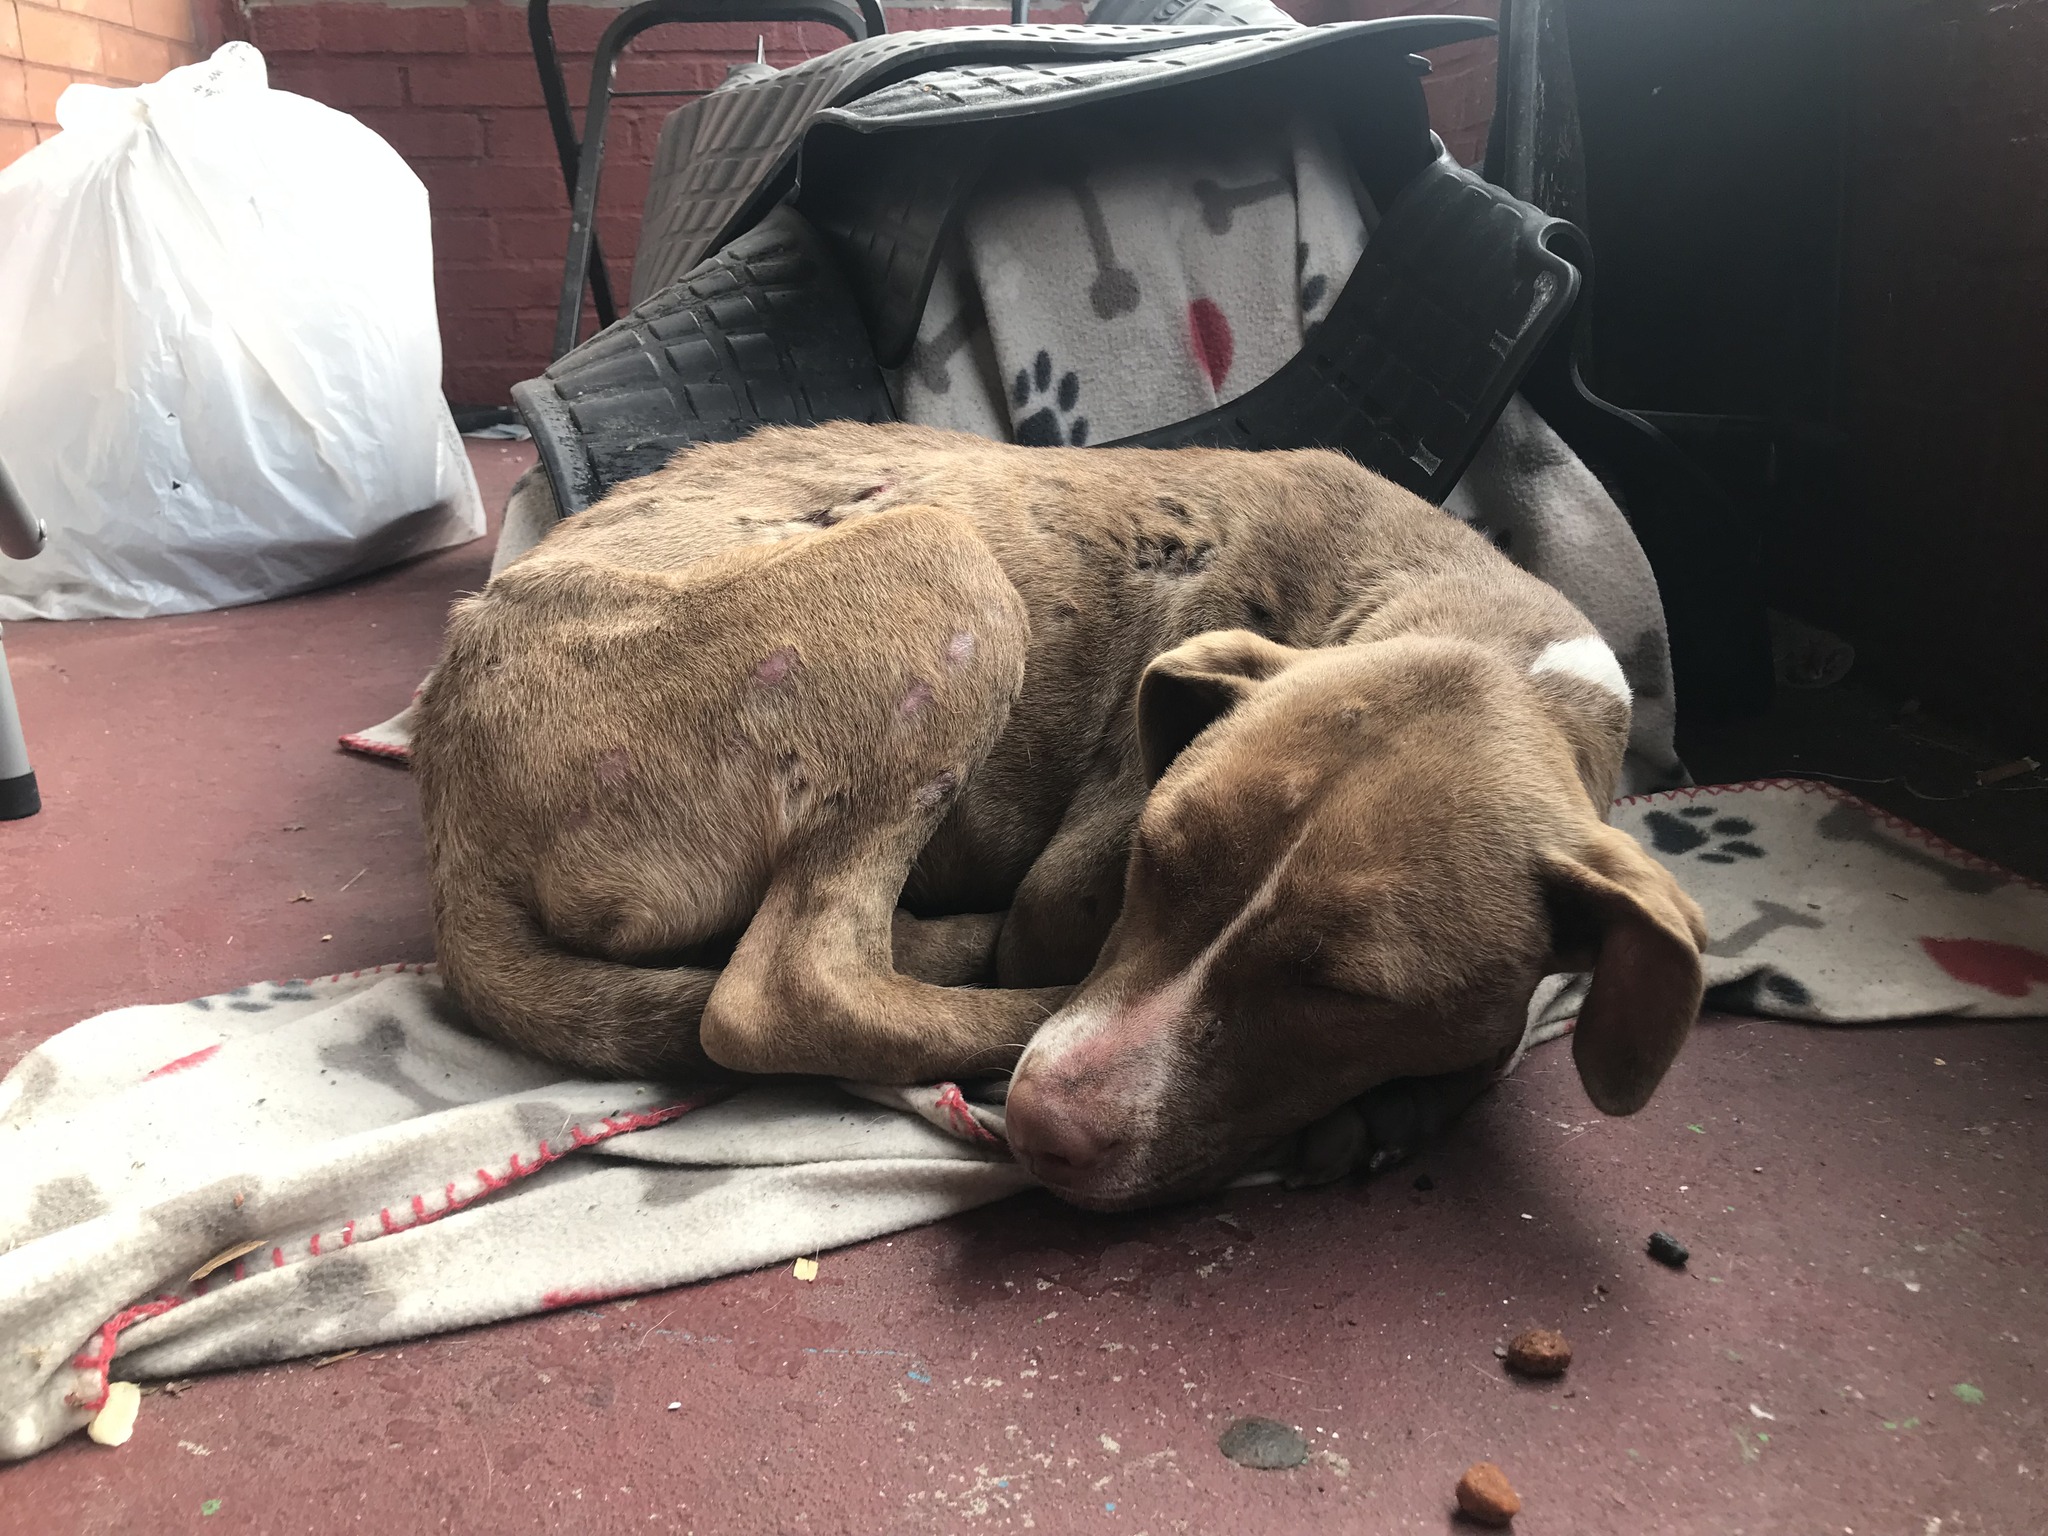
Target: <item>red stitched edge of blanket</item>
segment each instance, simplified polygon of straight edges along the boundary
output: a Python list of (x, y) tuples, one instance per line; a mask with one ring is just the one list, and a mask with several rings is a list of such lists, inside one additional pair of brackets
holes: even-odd
[[(572, 1151), (592, 1146), (622, 1134), (659, 1125), (728, 1096), (724, 1089), (651, 1110), (603, 1117), (601, 1131), (588, 1133), (580, 1123), (567, 1128), (573, 1146), (558, 1150), (551, 1146), (551, 1138), (541, 1140), (530, 1157), (515, 1150), (506, 1157), (502, 1174), (480, 1166), (472, 1172), (481, 1187), (470, 1195), (457, 1194), (455, 1182), (446, 1183), (433, 1197), (441, 1203), (429, 1205), (430, 1195), (415, 1193), (398, 1202), (398, 1215), (387, 1205), (376, 1212), (376, 1229), (363, 1238), (395, 1234), (436, 1221), (539, 1171)], [(352, 1219), (340, 1228), (341, 1247), (355, 1245), (359, 1223)], [(306, 1241), (307, 1257), (322, 1256), (322, 1234), (316, 1232)], [(272, 1248), (272, 1269), (288, 1263), (281, 1248)], [(231, 1279), (242, 1279), (238, 1263)], [(194, 1288), (204, 1294), (204, 1281)]]
[(1613, 804), (1623, 806), (1711, 797), (1774, 789), (1795, 789), (1805, 793), (1817, 793), (1861, 809), (1881, 825), (1966, 867), (1997, 875), (2040, 892), (2048, 893), (2048, 886), (1962, 848), (1932, 832), (1825, 780), (1796, 778), (1774, 778), (1723, 785), (1696, 786), (1618, 799)]
[[(388, 974), (428, 974), (437, 971), (437, 962), (397, 962), (346, 972), (337, 972), (309, 979), (328, 982)], [(290, 984), (272, 981), (268, 984), (273, 986)]]
[(409, 763), (411, 752), (409, 745), (398, 745), (376, 741), (363, 734), (351, 733), (337, 737), (339, 745), (349, 751), (390, 760)]
[[(443, 1187), (441, 1207), (429, 1209), (425, 1197), (415, 1193), (400, 1204), (406, 1215), (395, 1219), (389, 1206), (379, 1210), (379, 1235), (393, 1234), (430, 1223), (538, 1171), (574, 1150), (596, 1145), (621, 1134), (657, 1126), (728, 1096), (723, 1089), (652, 1110), (603, 1117), (601, 1130), (590, 1134), (579, 1123), (568, 1128), (573, 1147), (553, 1150), (548, 1139), (541, 1139), (531, 1159), (512, 1151), (502, 1177), (480, 1168), (474, 1172), (483, 1187), (472, 1195), (458, 1195), (452, 1182)], [(90, 1347), (72, 1358), (73, 1368), (95, 1372), (95, 1393), (87, 1399), (74, 1390), (66, 1398), (73, 1406), (94, 1412), (104, 1405), (118, 1337), (124, 1328), (182, 1305), (183, 1297), (164, 1297), (124, 1309), (99, 1328)], [(342, 1246), (353, 1246), (357, 1223), (351, 1219), (342, 1229)], [(282, 1268), (287, 1262), (281, 1246), (270, 1250), (271, 1268)], [(321, 1255), (320, 1233), (314, 1233), (308, 1243), (309, 1257)], [(231, 1269), (231, 1283), (244, 1279), (245, 1261), (238, 1260)], [(204, 1280), (194, 1283), (194, 1295), (208, 1294)]]
[(162, 1297), (155, 1301), (130, 1307), (116, 1314), (97, 1330), (91, 1347), (75, 1356), (71, 1363), (74, 1368), (96, 1372), (96, 1395), (82, 1400), (75, 1391), (67, 1395), (66, 1401), (75, 1407), (95, 1413), (106, 1403), (110, 1368), (120, 1332), (128, 1326), (171, 1310), (181, 1304), (181, 1298)]
[(937, 1106), (944, 1110), (955, 1133), (963, 1139), (980, 1142), (987, 1145), (1004, 1145), (1003, 1141), (986, 1127), (975, 1117), (960, 1088), (955, 1083), (947, 1082), (937, 1085)]

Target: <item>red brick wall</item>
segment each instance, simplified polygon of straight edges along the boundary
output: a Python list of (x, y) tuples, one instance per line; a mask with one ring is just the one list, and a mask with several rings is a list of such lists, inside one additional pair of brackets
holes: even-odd
[(0, 0), (0, 167), (56, 132), (55, 103), (64, 88), (76, 80), (126, 86), (155, 80), (171, 68), (201, 56), (205, 38), (195, 12), (208, 13), (187, 0)]

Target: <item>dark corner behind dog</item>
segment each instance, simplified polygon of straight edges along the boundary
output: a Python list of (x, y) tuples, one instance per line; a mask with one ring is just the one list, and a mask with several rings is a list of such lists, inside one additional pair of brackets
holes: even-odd
[(1702, 915), (1665, 870), (1605, 820), (1629, 731), (1629, 692), (1613, 656), (1576, 609), (1452, 517), (1332, 453), (1027, 449), (917, 427), (839, 424), (698, 447), (564, 523), (453, 612), (443, 659), (420, 700), (415, 745), (441, 964), (454, 995), (482, 1029), (590, 1075), (797, 1073), (907, 1083), (1008, 1072), (1012, 1149), (1040, 1181), (1079, 1205), (1124, 1208), (1208, 1189), (1284, 1153), (1306, 1177), (1413, 1143), (1462, 1108), (1519, 1047), (1533, 990), (1547, 974), (1592, 971), (1573, 1054), (1591, 1101), (1614, 1115), (1641, 1108), (1675, 1057), (1700, 1007)]

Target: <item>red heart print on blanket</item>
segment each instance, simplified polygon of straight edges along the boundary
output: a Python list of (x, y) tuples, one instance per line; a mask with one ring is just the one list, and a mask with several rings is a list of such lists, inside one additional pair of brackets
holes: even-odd
[(1997, 941), (1970, 938), (1950, 939), (1922, 937), (1919, 942), (1929, 957), (1951, 977), (1965, 984), (1979, 986), (2005, 997), (2025, 997), (2034, 983), (2048, 983), (2048, 955), (2023, 947)]
[(1220, 390), (1234, 359), (1234, 340), (1229, 322), (1218, 305), (1208, 298), (1198, 298), (1189, 305), (1188, 324), (1191, 343), (1196, 358), (1214, 389)]

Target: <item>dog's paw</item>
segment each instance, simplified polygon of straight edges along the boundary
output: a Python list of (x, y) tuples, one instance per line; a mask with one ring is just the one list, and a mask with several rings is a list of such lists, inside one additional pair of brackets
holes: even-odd
[(1365, 1119), (1356, 1102), (1342, 1106), (1297, 1134), (1282, 1170), (1285, 1186), (1295, 1190), (1334, 1182), (1367, 1165), (1370, 1150)]
[(1016, 417), (1014, 435), (1017, 444), (1034, 447), (1085, 446), (1090, 432), (1087, 418), (1076, 414), (1081, 387), (1078, 374), (1070, 370), (1060, 374), (1055, 387), (1055, 369), (1049, 352), (1040, 350), (1031, 369), (1019, 369), (1012, 382), (1011, 394), (1013, 407), (1021, 414), (1034, 405), (1038, 407)]
[(1448, 1130), (1495, 1079), (1495, 1068), (1490, 1065), (1455, 1074), (1399, 1079), (1381, 1085), (1318, 1120), (1291, 1139), (1278, 1170), (1290, 1189), (1329, 1183), (1357, 1173), (1376, 1174), (1401, 1165)]

